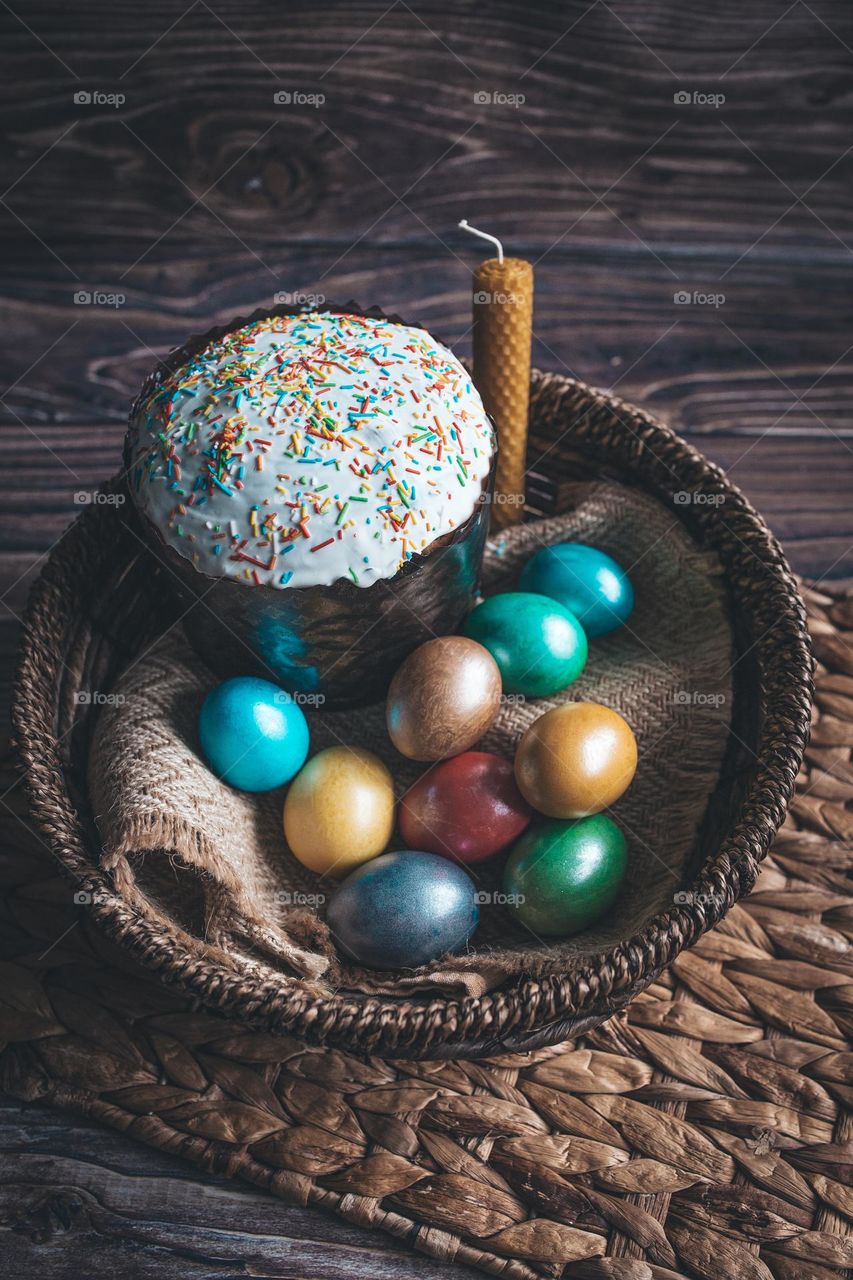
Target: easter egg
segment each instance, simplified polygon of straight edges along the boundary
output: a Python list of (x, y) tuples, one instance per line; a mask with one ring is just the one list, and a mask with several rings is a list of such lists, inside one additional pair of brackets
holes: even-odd
[(342, 958), (358, 964), (379, 969), (413, 968), (464, 946), (478, 922), (479, 912), (474, 883), (458, 865), (429, 852), (404, 850), (384, 854), (354, 871), (334, 893), (328, 907), (327, 922)]
[(596, 813), (613, 804), (631, 783), (637, 767), (637, 743), (631, 728), (620, 714), (609, 708), (593, 702), (576, 702), (552, 709), (537, 719), (525, 732), (517, 748), (515, 760), (515, 777), (522, 795), (539, 812), (558, 818), (579, 818)]
[(557, 602), (543, 595), (524, 592), (509, 592), (490, 597), (474, 607), (463, 625), (464, 634), (488, 649), (500, 669), (503, 691), (533, 697), (544, 697), (560, 691), (579, 676), (586, 662), (588, 650), (586, 635), (574, 615)]
[(383, 763), (371, 751), (345, 746), (333, 746), (317, 753), (292, 782), (285, 799), (283, 818), (285, 838), (290, 849), (300, 862), (314, 872), (339, 878), (347, 875), (356, 866), (380, 854), (392, 835), (395, 803), (392, 777)]
[(426, 642), (411, 653), (395, 673), (389, 689), (386, 707), (387, 728), (395, 747), (403, 756), (420, 761), (435, 761), (463, 752), (481, 737), (493, 723), (500, 707), (501, 677), (497, 665), (487, 650), (472, 640), (459, 636), (444, 636)]
[(257, 677), (236, 677), (223, 681), (206, 696), (199, 715), (198, 728), (200, 745), (207, 764), (216, 775), (233, 787), (249, 792), (268, 791), (288, 782), (302, 767), (309, 750), (309, 730), (304, 714), (290, 695), (273, 683)]
[(596, 637), (609, 633), (624, 623), (631, 613), (634, 605), (634, 590), (628, 575), (614, 559), (598, 549), (579, 543), (568, 542), (542, 548), (527, 563), (521, 575), (520, 584), (522, 591), (538, 593), (553, 598), (573, 613), (581, 624), (588, 637)]
[(514, 847), (505, 866), (503, 885), (512, 909), (520, 921), (537, 936), (563, 936), (583, 930), (603, 915), (613, 904), (624, 882), (628, 862), (625, 837), (614, 822), (603, 813), (575, 821), (541, 820), (533, 824)]
[(412, 848), (422, 849), (467, 863), (476, 863), (492, 856), (509, 846), (529, 824), (532, 815), (515, 782), (512, 763), (492, 753), (471, 751), (434, 765), (404, 795), (398, 807), (398, 826), (403, 840)]

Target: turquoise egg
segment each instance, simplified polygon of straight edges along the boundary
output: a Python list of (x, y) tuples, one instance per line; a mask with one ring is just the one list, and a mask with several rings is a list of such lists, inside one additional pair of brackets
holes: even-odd
[(249, 792), (261, 792), (271, 790), (289, 781), (302, 767), (309, 750), (309, 730), (304, 714), (291, 695), (271, 682), (255, 677), (235, 677), (222, 682), (207, 695), (200, 712), (198, 726), (201, 749), (209, 767), (221, 779), (237, 789)]
[(467, 941), (478, 923), (479, 909), (474, 881), (455, 863), (433, 853), (407, 850), (387, 853), (363, 864), (342, 883), (330, 900), (326, 919), (338, 950), (345, 959), (367, 967), (382, 969), (413, 968), (460, 949)]
[(594, 547), (569, 542), (542, 548), (527, 563), (521, 575), (520, 584), (523, 591), (535, 592), (552, 598), (571, 611), (578, 619), (589, 637), (597, 637), (611, 632), (624, 623), (631, 613), (634, 605), (634, 591), (628, 575), (612, 557)]
[(533, 697), (543, 697), (559, 692), (579, 676), (586, 662), (588, 651), (587, 639), (583, 629), (573, 614), (559, 603), (543, 595), (525, 592), (509, 592), (490, 597), (475, 607), (463, 623), (463, 633), (489, 650), (501, 671), (503, 692)]
[(513, 847), (504, 870), (504, 888), (514, 913), (535, 936), (567, 936), (586, 928), (597, 920), (613, 905), (624, 883), (628, 862), (626, 842), (621, 830), (603, 813), (575, 821), (543, 820), (532, 825)]

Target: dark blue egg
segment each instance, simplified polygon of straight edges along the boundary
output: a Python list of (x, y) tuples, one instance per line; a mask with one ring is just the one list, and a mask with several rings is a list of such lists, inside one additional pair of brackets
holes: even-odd
[(458, 865), (432, 853), (405, 850), (384, 854), (360, 866), (338, 887), (329, 904), (326, 920), (342, 957), (366, 967), (382, 969), (413, 968), (464, 946), (478, 924), (479, 910), (474, 882)]
[(289, 694), (270, 681), (254, 677), (235, 677), (222, 682), (209, 693), (199, 714), (199, 738), (202, 751), (209, 766), (216, 775), (235, 788), (250, 792), (264, 792), (278, 787), (293, 778), (305, 762), (309, 746), (309, 731), (303, 711)]
[(634, 605), (634, 591), (628, 575), (612, 557), (594, 547), (569, 542), (542, 548), (527, 563), (521, 575), (520, 586), (521, 591), (538, 593), (553, 598), (575, 615), (590, 638), (610, 633), (624, 623), (631, 613)]

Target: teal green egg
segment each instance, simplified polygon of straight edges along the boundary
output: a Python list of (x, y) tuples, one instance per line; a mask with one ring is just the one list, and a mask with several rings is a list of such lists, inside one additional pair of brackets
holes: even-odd
[(479, 643), (491, 653), (501, 671), (503, 692), (533, 697), (549, 696), (563, 689), (579, 676), (587, 660), (588, 650), (586, 634), (574, 615), (558, 602), (543, 595), (525, 592), (508, 592), (489, 597), (474, 608), (463, 624), (463, 634)]
[(624, 883), (628, 861), (625, 837), (617, 825), (603, 813), (575, 821), (543, 820), (532, 825), (514, 845), (504, 870), (504, 889), (516, 917), (536, 936), (561, 937), (579, 932), (594, 923), (613, 905)]
[(541, 548), (526, 564), (520, 579), (521, 590), (539, 593), (557, 600), (577, 617), (589, 638), (609, 633), (622, 625), (631, 614), (634, 604), (634, 590), (627, 573), (613, 558), (596, 548), (579, 543), (563, 543)]

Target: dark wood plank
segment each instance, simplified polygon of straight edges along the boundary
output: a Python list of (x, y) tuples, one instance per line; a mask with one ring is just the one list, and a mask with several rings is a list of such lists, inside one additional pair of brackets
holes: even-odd
[[(820, 438), (853, 437), (853, 354), (850, 350), (853, 304), (849, 273), (819, 261), (806, 268), (796, 263), (767, 264), (747, 259), (731, 282), (719, 282), (717, 265), (709, 258), (694, 257), (676, 282), (652, 258), (640, 263), (617, 252), (573, 250), (546, 257), (536, 269), (535, 362), (542, 368), (571, 372), (594, 385), (616, 388), (623, 397), (643, 403), (685, 433), (812, 434)], [(0, 380), (10, 386), (0, 417), (19, 431), (22, 467), (52, 447), (78, 472), (93, 445), (84, 425), (64, 437), (52, 433), (66, 424), (121, 423), (137, 387), (160, 354), (209, 326), (273, 303), (278, 291), (341, 302), (376, 303), (426, 325), (465, 355), (470, 349), (470, 267), (478, 260), (475, 246), (462, 262), (440, 248), (407, 250), (360, 246), (339, 262), (337, 249), (280, 247), (270, 258), (271, 274), (238, 246), (211, 258), (202, 244), (186, 259), (172, 246), (173, 260), (166, 274), (149, 265), (126, 291), (123, 306), (75, 305), (73, 284), (59, 278), (62, 270), (24, 257), (9, 273), (5, 304), (0, 319)], [(107, 292), (122, 292), (114, 246), (99, 247), (97, 284)], [(689, 302), (674, 301), (683, 291)]]
[[(257, 246), (324, 237), (346, 246), (360, 235), (424, 245), (446, 237), (462, 212), (521, 242), (546, 247), (568, 233), (579, 243), (613, 242), (642, 257), (651, 242), (666, 260), (671, 245), (712, 248), (726, 266), (761, 236), (761, 252), (813, 247), (849, 264), (852, 227), (849, 79), (853, 16), (842, 0), (781, 8), (777, 1), (637, 5), (631, 2), (475, 6), (432, 0), (417, 5), (332, 1), (318, 22), (316, 6), (299, 0), (280, 15), (261, 0), (222, 0), (216, 6), (95, 1), (82, 7), (41, 0), (27, 8), (28, 30), (4, 11), (9, 53), (28, 88), (23, 94), (7, 84), (3, 119), (12, 141), (7, 183), (34, 166), (9, 197), (10, 208), (83, 276), (90, 268), (87, 246), (93, 226), (108, 226), (126, 245), (128, 261), (181, 217), (152, 259), (165, 266), (204, 231), (227, 250), (235, 232)], [(120, 108), (74, 103), (79, 90), (126, 95)], [(274, 93), (324, 94), (323, 105), (276, 106)], [(725, 95), (722, 105), (676, 104), (677, 92)], [(478, 102), (477, 95), (524, 95), (520, 105)], [(8, 214), (5, 234), (29, 234)], [(204, 204), (183, 218), (191, 200), (206, 193)], [(73, 123), (74, 131), (43, 156)]]
[(109, 1130), (34, 1106), (25, 1106), (0, 1096), (0, 1246), (5, 1274), (63, 1280), (70, 1276), (131, 1275), (137, 1280), (183, 1280), (248, 1275), (289, 1280), (470, 1280), (476, 1274), (467, 1267), (439, 1263), (411, 1253), (402, 1243), (321, 1212), (285, 1205), (280, 1200), (224, 1178), (197, 1175), (187, 1164), (131, 1142)]
[[(87, 494), (116, 469), (128, 402), (156, 355), (208, 325), (271, 303), (279, 290), (378, 303), (425, 324), (467, 353), (470, 273), (478, 248), (455, 228), (461, 215), (504, 236), (513, 250), (537, 260), (536, 363), (567, 371), (648, 406), (698, 441), (765, 513), (797, 570), (815, 576), (853, 575), (853, 362), (847, 351), (850, 326), (853, 13), (843, 0), (794, 4), (659, 0), (479, 5), (451, 0), (334, 0), (320, 8), (306, 0), (279, 9), (260, 0), (88, 1), (0, 6), (1, 236), (9, 263), (0, 311), (0, 443), (6, 463), (0, 517), (0, 705), (8, 704), (14, 645), (28, 585)], [(228, 1276), (461, 1278), (469, 1272), (411, 1256), (396, 1242), (213, 1178), (88, 1124), (9, 1102), (0, 1106), (0, 1245), (8, 1273), (51, 1280), (101, 1272), (139, 1278)], [(126, 295), (118, 309), (74, 304), (77, 289)], [(80, 92), (124, 93), (122, 106), (74, 102)], [(322, 105), (274, 102), (280, 91), (325, 95)], [(481, 94), (523, 94), (524, 103), (477, 101)], [(20, 839), (18, 822), (5, 810), (5, 839)], [(692, 101), (693, 93), (726, 95), (718, 106)], [(719, 306), (694, 301), (694, 293), (726, 295)]]

